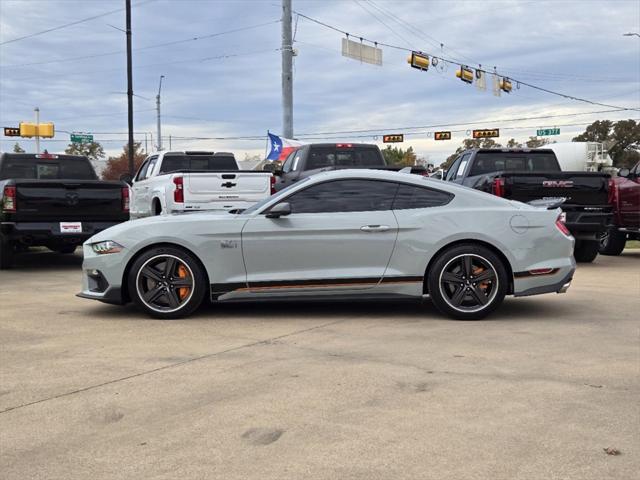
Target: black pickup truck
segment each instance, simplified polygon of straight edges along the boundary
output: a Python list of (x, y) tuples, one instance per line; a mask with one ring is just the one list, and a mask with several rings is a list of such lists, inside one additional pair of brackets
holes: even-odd
[(3, 153), (0, 157), (0, 269), (9, 268), (15, 254), (29, 246), (44, 246), (61, 253), (71, 253), (84, 241), (99, 231), (129, 219), (129, 187), (122, 182), (104, 181), (99, 180), (89, 160), (83, 156), (48, 154), (25, 154)]
[(576, 240), (574, 255), (577, 262), (592, 262), (598, 254), (600, 236), (606, 231), (612, 220), (612, 209), (609, 203), (609, 174), (593, 172), (563, 172), (553, 151), (549, 149), (475, 149), (462, 152), (446, 172), (445, 180), (455, 182), (476, 189), (526, 203), (534, 200), (563, 197), (567, 198), (561, 207), (566, 216), (565, 224)]
[[(301, 146), (290, 154), (283, 163), (282, 169), (278, 169), (273, 172), (276, 177), (274, 189), (278, 191), (302, 179), (323, 171), (342, 169), (374, 169), (398, 171), (406, 167), (388, 165), (377, 145), (373, 144), (338, 143), (323, 143), (321, 144), (309, 144)], [(420, 166), (413, 166), (410, 172), (421, 175), (428, 175), (427, 170)]]

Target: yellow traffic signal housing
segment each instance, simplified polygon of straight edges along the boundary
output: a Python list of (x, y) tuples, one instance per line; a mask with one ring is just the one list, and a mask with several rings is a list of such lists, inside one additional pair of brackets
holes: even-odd
[(500, 89), (509, 94), (512, 90), (512, 83), (507, 77), (503, 77), (500, 81)]
[(411, 67), (422, 70), (423, 71), (427, 71), (429, 66), (430, 62), (429, 56), (421, 53), (416, 52), (412, 52), (410, 56), (409, 56), (407, 60)]
[(42, 138), (53, 138), (55, 134), (54, 124), (50, 122), (46, 122), (48, 123), (42, 123), (38, 124), (38, 135)]
[(390, 135), (383, 135), (383, 143), (399, 143), (404, 141), (404, 135), (402, 134), (392, 134)]
[(53, 138), (55, 134), (54, 123), (42, 123), (38, 124), (25, 122), (21, 122), (19, 125), (20, 136), (29, 138), (37, 136), (43, 138)]
[(461, 66), (459, 70), (456, 71), (456, 76), (462, 80), (462, 81), (470, 84), (473, 83), (474, 75), (473, 70), (470, 68), (465, 66)]

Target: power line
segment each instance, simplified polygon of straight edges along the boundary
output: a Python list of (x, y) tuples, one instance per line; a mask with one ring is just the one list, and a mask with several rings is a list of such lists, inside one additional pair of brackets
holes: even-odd
[[(594, 105), (628, 111), (640, 111), (640, 109), (624, 107), (597, 102), (587, 99), (551, 90), (511, 77), (502, 74), (494, 67), (494, 73), (508, 78), (518, 85), (523, 85), (533, 89), (564, 98)], [(351, 33), (303, 14), (299, 12), (295, 11), (297, 15), (312, 22), (348, 36), (352, 36), (361, 40), (376, 45), (408, 52), (412, 52), (412, 50), (407, 48), (373, 40), (356, 34)], [(434, 55), (428, 52), (422, 52), (427, 55), (455, 65), (461, 66), (466, 65), (453, 59), (447, 58), (441, 55)]]
[[(124, 10), (124, 8), (118, 8), (120, 9), (113, 10), (79, 20), (71, 22), (41, 31), (33, 33), (2, 42), (0, 42), (0, 46), (30, 38), (48, 33), (66, 28), (75, 25), (113, 14)], [(158, 0), (144, 0), (134, 5), (136, 7)]]
[[(281, 19), (276, 20), (234, 29), (220, 32), (216, 32), (204, 35), (150, 45), (133, 49), (133, 51), (140, 51), (173, 45), (206, 39), (253, 29), (281, 22)], [(15, 68), (50, 64), (70, 62), (78, 60), (83, 60), (126, 53), (125, 49), (116, 51), (106, 52), (52, 60), (19, 64), (2, 65), (2, 68)]]

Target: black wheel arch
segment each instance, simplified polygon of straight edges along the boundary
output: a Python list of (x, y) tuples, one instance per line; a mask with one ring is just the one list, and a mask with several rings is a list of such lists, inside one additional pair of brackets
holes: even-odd
[(461, 245), (477, 245), (482, 246), (490, 250), (500, 258), (507, 272), (509, 279), (509, 284), (507, 292), (508, 295), (513, 293), (514, 289), (513, 280), (514, 277), (512, 267), (506, 255), (498, 248), (488, 242), (476, 239), (461, 239), (442, 246), (431, 258), (425, 270), (423, 282), (423, 293), (428, 295), (428, 277), (433, 264), (442, 252), (450, 248)]
[(133, 255), (129, 260), (123, 272), (123, 276), (121, 285), (122, 299), (124, 303), (132, 302), (129, 294), (128, 281), (129, 273), (134, 262), (143, 254), (155, 248), (160, 248), (167, 247), (181, 250), (193, 256), (201, 268), (207, 282), (206, 289), (209, 290), (210, 283), (207, 270), (198, 256), (191, 250), (181, 245), (169, 242), (164, 242), (162, 243), (152, 244), (142, 248)]

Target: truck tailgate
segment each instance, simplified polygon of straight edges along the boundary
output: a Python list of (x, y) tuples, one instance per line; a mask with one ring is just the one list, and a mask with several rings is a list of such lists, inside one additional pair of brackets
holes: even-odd
[(240, 201), (253, 203), (269, 196), (271, 191), (270, 178), (272, 174), (258, 171), (239, 171), (237, 172), (221, 172), (185, 174), (185, 204), (191, 204), (232, 201)]
[(109, 182), (86, 180), (16, 180), (17, 200), (17, 210), (14, 216), (15, 221), (29, 222), (48, 221), (52, 219), (56, 221), (123, 221), (128, 219), (128, 212), (123, 212), (122, 197), (123, 184), (119, 182)]
[(532, 200), (551, 197), (567, 197), (567, 204), (592, 205), (606, 205), (608, 201), (608, 191), (609, 175), (595, 172), (549, 172), (519, 173), (502, 173), (508, 198), (526, 203)]

